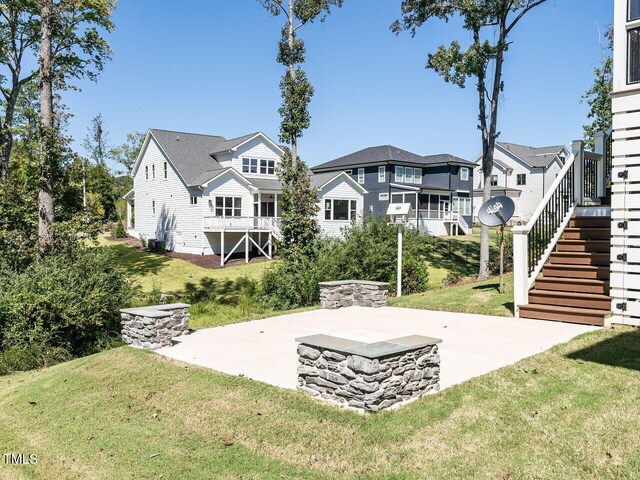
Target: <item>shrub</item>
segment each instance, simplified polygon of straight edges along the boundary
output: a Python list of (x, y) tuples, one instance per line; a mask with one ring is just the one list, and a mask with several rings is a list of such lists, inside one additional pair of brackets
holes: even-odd
[[(513, 239), (511, 234), (509, 231), (505, 231), (504, 236), (504, 273), (513, 272)], [(500, 251), (499, 238), (498, 240), (496, 248), (491, 250), (488, 264), (491, 275), (499, 275), (500, 271)]]
[[(407, 294), (418, 293), (426, 290), (428, 286), (428, 282), (429, 274), (428, 269), (424, 262), (418, 259), (403, 259), (402, 276), (402, 290), (403, 294)], [(391, 280), (390, 290), (395, 291), (396, 289), (397, 277), (397, 272)]]
[(452, 270), (447, 273), (447, 274), (442, 281), (443, 286), (449, 286), (457, 284), (461, 282), (464, 277), (464, 275), (458, 270)]
[[(102, 349), (118, 339), (120, 334), (120, 309), (130, 304), (132, 288), (113, 261), (111, 253), (103, 248), (95, 247), (66, 251), (50, 255), (20, 271), (5, 267), (1, 273), (3, 280), (0, 284), (0, 350), (5, 368), (20, 369), (20, 365), (31, 367), (45, 365), (49, 358), (56, 359), (86, 355)], [(28, 345), (36, 345), (40, 353), (36, 354)]]
[(117, 221), (114, 232), (114, 236), (117, 238), (125, 238), (127, 237), (127, 233), (121, 221)]

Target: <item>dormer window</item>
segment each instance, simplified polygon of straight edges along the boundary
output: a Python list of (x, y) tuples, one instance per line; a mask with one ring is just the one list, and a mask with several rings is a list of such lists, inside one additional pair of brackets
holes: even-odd
[(262, 159), (250, 158), (242, 158), (242, 173), (248, 173), (266, 175), (275, 175), (275, 160)]

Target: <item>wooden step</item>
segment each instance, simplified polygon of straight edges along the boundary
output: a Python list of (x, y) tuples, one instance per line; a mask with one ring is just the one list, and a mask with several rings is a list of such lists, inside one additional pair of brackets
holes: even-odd
[(570, 219), (569, 226), (571, 228), (591, 227), (600, 228), (610, 228), (611, 224), (611, 216), (576, 216)]
[(564, 292), (587, 293), (609, 295), (609, 285), (608, 281), (597, 279), (571, 278), (555, 277), (537, 277), (535, 284), (535, 289), (540, 290), (547, 290)]
[(540, 290), (535, 289), (529, 292), (529, 304), (548, 305), (553, 305), (567, 307), (573, 307), (589, 309), (604, 310), (610, 310), (611, 306), (611, 299), (608, 295), (558, 291)]
[(600, 240), (609, 239), (611, 235), (611, 231), (610, 227), (587, 228), (583, 227), (569, 227), (564, 230), (563, 238), (567, 240)]
[(552, 252), (549, 258), (550, 263), (554, 264), (577, 265), (591, 265), (602, 266), (610, 264), (610, 253), (584, 252)]
[(609, 266), (573, 265), (557, 264), (551, 264), (547, 263), (543, 268), (543, 275), (546, 277), (558, 277), (584, 279), (595, 279), (608, 280), (610, 276), (610, 271)]
[(610, 252), (610, 240), (559, 240), (557, 244), (557, 250), (560, 252)]
[(552, 305), (543, 305), (529, 304), (520, 306), (519, 313), (521, 318), (526, 318), (546, 320), (593, 325), (600, 326), (604, 326), (605, 320), (610, 314), (610, 311), (606, 310), (587, 309), (572, 307), (564, 307)]

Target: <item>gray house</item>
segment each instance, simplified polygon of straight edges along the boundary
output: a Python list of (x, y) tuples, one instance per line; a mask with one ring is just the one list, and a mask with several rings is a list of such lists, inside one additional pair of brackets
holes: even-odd
[(411, 203), (415, 217), (413, 221), (417, 226), (433, 235), (451, 235), (461, 233), (470, 234), (473, 216), (473, 171), (475, 165), (471, 162), (449, 154), (421, 156), (389, 145), (366, 148), (311, 168), (314, 173), (344, 171), (365, 188), (364, 213), (385, 214), (389, 203)]

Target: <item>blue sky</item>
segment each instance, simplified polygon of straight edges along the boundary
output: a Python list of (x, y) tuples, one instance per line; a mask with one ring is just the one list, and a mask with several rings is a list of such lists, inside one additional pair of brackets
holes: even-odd
[[(221, 135), (229, 138), (260, 130), (277, 141), (279, 124), (277, 110), (281, 101), (278, 86), (283, 69), (275, 60), (282, 18), (273, 18), (254, 0), (120, 0), (114, 19), (118, 29), (108, 37), (115, 54), (96, 83), (80, 81), (81, 92), (65, 92), (65, 101), (74, 115), (68, 128), (78, 150), (93, 116), (102, 113), (112, 143), (122, 143), (127, 132), (158, 128)], [(343, 8), (335, 11), (325, 23), (305, 26), (299, 31), (307, 46), (306, 71), (316, 90), (311, 106), (312, 123), (301, 141), (300, 154), (311, 166), (368, 146), (390, 144), (424, 155), (447, 152), (470, 160), (480, 152), (480, 139), (477, 124), (477, 96), (471, 83), (465, 90), (446, 83), (432, 71), (424, 69), (427, 53), (454, 39), (469, 40), (458, 22), (432, 22), (424, 26), (414, 39), (406, 33), (396, 37), (387, 27), (399, 16), (400, 0), (346, 0)], [(549, 0), (528, 14), (512, 35), (505, 70), (505, 92), (501, 105), (499, 128), (502, 140), (530, 145), (567, 144), (580, 137), (588, 108), (579, 99), (593, 80), (592, 70), (601, 60), (598, 26), (602, 32), (612, 21), (613, 2), (600, 0)]]

